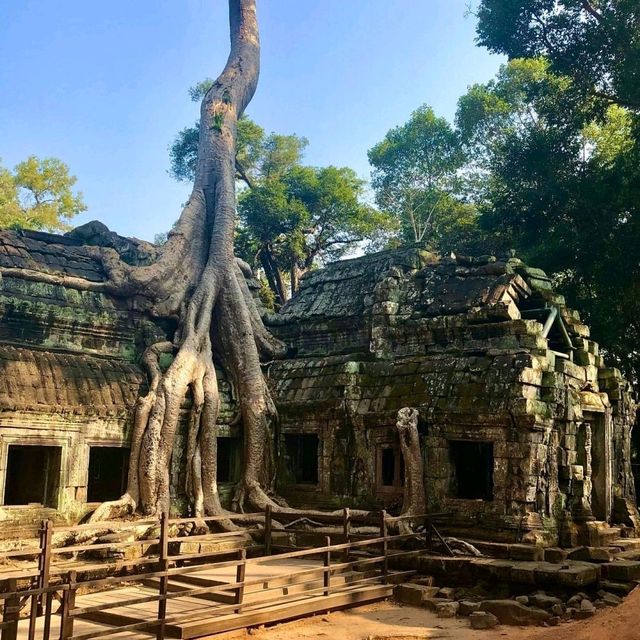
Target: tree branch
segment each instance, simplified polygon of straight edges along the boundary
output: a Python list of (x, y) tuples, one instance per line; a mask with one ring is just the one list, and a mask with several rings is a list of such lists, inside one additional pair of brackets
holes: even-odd
[(581, 3), (586, 12), (590, 14), (597, 22), (602, 23), (604, 20), (604, 16), (594, 8), (588, 0), (582, 0)]
[(235, 162), (235, 168), (237, 173), (240, 177), (250, 189), (254, 189), (254, 184), (252, 180), (248, 175), (236, 157)]

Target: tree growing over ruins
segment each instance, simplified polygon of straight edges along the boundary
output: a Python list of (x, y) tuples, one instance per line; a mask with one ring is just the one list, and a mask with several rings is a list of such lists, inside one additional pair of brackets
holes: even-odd
[[(277, 305), (283, 305), (297, 289), (301, 276), (314, 266), (338, 259), (359, 243), (377, 248), (383, 245), (397, 225), (392, 217), (365, 202), (365, 183), (348, 167), (312, 167), (302, 165), (303, 154), (308, 142), (304, 137), (274, 133), (266, 134), (263, 128), (245, 115), (238, 120), (235, 161), (237, 182), (239, 186), (238, 221), (235, 252), (263, 275)], [(170, 147), (170, 174), (179, 181), (193, 181), (196, 171), (200, 122), (182, 129)], [(194, 102), (201, 100), (214, 81), (207, 79), (190, 88), (189, 95)]]
[[(236, 214), (235, 189), (236, 168), (235, 163), (238, 121), (255, 92), (259, 73), (260, 49), (255, 0), (229, 0), (230, 54), (222, 72), (206, 92), (201, 103), (197, 159), (192, 193), (154, 264), (142, 267), (125, 264), (114, 251), (95, 248), (109, 275), (108, 289), (121, 296), (141, 295), (148, 300), (151, 312), (157, 316), (174, 319), (177, 327), (173, 341), (152, 345), (143, 356), (151, 377), (148, 394), (138, 400), (131, 444), (131, 458), (127, 492), (120, 500), (100, 506), (93, 519), (115, 516), (138, 509), (147, 514), (168, 512), (170, 504), (169, 485), (169, 465), (181, 408), (186, 395), (190, 392), (193, 400), (189, 419), (187, 445), (187, 490), (195, 515), (222, 513), (216, 482), (216, 424), (220, 402), (214, 359), (223, 369), (234, 386), (243, 425), (245, 449), (243, 473), (234, 502), (240, 507), (247, 502), (260, 509), (272, 502), (267, 492), (272, 480), (270, 425), (277, 415), (260, 366), (260, 355), (274, 357), (283, 347), (265, 330), (243, 275), (244, 266), (235, 259), (233, 245)], [(159, 355), (165, 351), (175, 354), (167, 370), (159, 368)]]

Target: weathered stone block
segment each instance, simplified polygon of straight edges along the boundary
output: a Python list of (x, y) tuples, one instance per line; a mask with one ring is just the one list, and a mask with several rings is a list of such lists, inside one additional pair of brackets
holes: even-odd
[(594, 547), (584, 546), (573, 550), (567, 554), (568, 559), (573, 560), (589, 562), (604, 563), (611, 562), (613, 559), (613, 555), (606, 547)]
[(458, 612), (459, 606), (458, 602), (452, 601), (447, 602), (441, 602), (436, 605), (436, 613), (439, 618), (455, 618)]
[(602, 564), (601, 566), (602, 576), (608, 580), (615, 581), (625, 581), (640, 580), (640, 562), (628, 560), (616, 560), (616, 561)]
[(513, 600), (486, 600), (481, 602), (481, 610), (493, 614), (503, 624), (519, 626), (525, 626), (533, 624), (540, 624), (548, 620), (551, 616), (548, 612), (532, 607), (525, 606)]
[(467, 600), (460, 600), (459, 603), (458, 614), (462, 616), (466, 616), (471, 614), (476, 611), (479, 611), (480, 607), (480, 603), (478, 602)]
[(499, 620), (494, 614), (483, 611), (475, 611), (469, 615), (470, 625), (472, 629), (482, 630), (495, 628), (499, 624)]
[(422, 585), (412, 584), (401, 584), (394, 587), (394, 597), (400, 602), (414, 606), (422, 606), (426, 598), (433, 598), (438, 592), (440, 588)]

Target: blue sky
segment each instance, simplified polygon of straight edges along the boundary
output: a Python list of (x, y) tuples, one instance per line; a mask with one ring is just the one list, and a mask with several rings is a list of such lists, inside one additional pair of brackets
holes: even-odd
[[(172, 226), (190, 187), (175, 182), (168, 176), (168, 146), (178, 130), (196, 120), (198, 107), (189, 101), (186, 88), (205, 77), (218, 75), (228, 53), (227, 2), (223, 0), (5, 0), (0, 5), (0, 159), (9, 167), (31, 154), (59, 157), (69, 165), (90, 209), (76, 219), (77, 224), (97, 218), (119, 233), (148, 239)], [(490, 80), (503, 60), (474, 45), (475, 19), (465, 16), (467, 0), (258, 0), (262, 45), (262, 71), (258, 92), (247, 112), (268, 131), (296, 133), (310, 139), (305, 161), (312, 165), (351, 165), (362, 177), (368, 177), (367, 149), (381, 139), (389, 128), (406, 121), (413, 109), (426, 102), (439, 114), (452, 118), (457, 100), (469, 84)]]

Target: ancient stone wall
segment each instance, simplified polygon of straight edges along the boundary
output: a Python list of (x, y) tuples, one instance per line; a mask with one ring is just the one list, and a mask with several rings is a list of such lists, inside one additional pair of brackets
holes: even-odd
[(317, 483), (303, 485), (283, 476), (280, 491), (303, 504), (383, 504), (392, 508), (401, 502), (402, 488), (398, 481), (397, 439), (394, 428), (397, 410), (408, 405), (419, 410), (428, 507), (447, 513), (451, 530), (473, 527), (478, 535), (535, 540), (575, 539), (596, 526), (588, 523), (621, 518), (627, 525), (637, 525), (632, 507), (634, 493), (629, 464), (629, 441), (635, 408), (630, 388), (617, 370), (605, 367), (597, 344), (590, 340), (588, 329), (554, 290), (545, 274), (514, 259), (502, 263), (494, 258), (437, 258), (417, 248), (402, 253), (395, 265), (392, 254), (360, 258), (312, 275), (303, 285), (301, 293), (286, 306), (273, 329), (297, 351), (298, 357), (272, 365), (269, 373), (281, 413), (281, 444), (288, 434), (317, 433), (320, 453)]
[[(400, 510), (403, 494), (403, 462), (395, 427), (399, 408), (416, 408), (428, 508), (446, 514), (448, 531), (496, 539), (572, 543), (593, 543), (607, 522), (639, 528), (630, 458), (631, 429), (636, 411), (632, 391), (618, 370), (607, 367), (588, 330), (540, 270), (528, 268), (516, 259), (438, 257), (417, 246), (336, 263), (303, 278), (300, 291), (278, 315), (267, 318), (271, 329), (288, 344), (290, 357), (264, 367), (281, 416), (276, 428), (277, 490), (294, 505), (329, 507), (347, 505)], [(81, 291), (63, 282), (44, 284), (29, 276), (35, 273), (79, 277), (99, 285), (107, 276), (82, 243), (110, 245), (133, 265), (153, 260), (154, 246), (117, 236), (93, 222), (68, 236), (23, 232), (0, 232), (0, 355), (0, 518), (24, 522), (48, 515), (74, 520), (91, 507), (92, 497), (116, 491), (117, 478), (100, 476), (106, 467), (121, 466), (126, 476), (126, 455), (135, 400), (145, 390), (146, 378), (138, 363), (146, 346), (172, 335), (173, 327), (148, 317), (143, 299), (121, 300), (100, 291)], [(242, 427), (235, 414), (232, 389), (219, 371), (223, 408), (220, 418), (220, 493), (228, 500), (242, 460)], [(173, 501), (177, 511), (184, 511), (184, 428), (177, 436), (171, 471)], [(20, 490), (20, 469), (31, 464), (47, 469), (32, 492)]]

